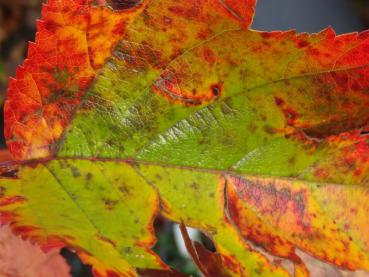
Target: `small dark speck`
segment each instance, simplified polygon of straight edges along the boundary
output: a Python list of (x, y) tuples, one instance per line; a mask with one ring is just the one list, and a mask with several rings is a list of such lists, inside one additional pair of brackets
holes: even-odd
[(198, 190), (199, 188), (199, 184), (198, 184), (194, 182), (195, 183), (192, 183), (190, 187), (194, 189), (194, 190)]
[(89, 172), (90, 173), (87, 173), (85, 177), (87, 181), (88, 180), (91, 180), (93, 176), (93, 174)]
[(214, 96), (219, 96), (219, 95), (221, 91), (221, 89), (219, 85), (212, 85), (211, 88), (211, 90)]
[(129, 188), (125, 185), (121, 185), (120, 187), (119, 185), (119, 189), (122, 193), (126, 194), (130, 192)]
[(125, 247), (123, 250), (125, 254), (131, 254), (132, 252), (132, 248), (130, 247)]
[(71, 169), (72, 175), (75, 177), (80, 177), (81, 175), (77, 167), (72, 166)]
[(111, 210), (115, 208), (115, 207), (118, 203), (118, 201), (110, 199), (104, 198), (103, 200), (105, 207), (109, 210)]

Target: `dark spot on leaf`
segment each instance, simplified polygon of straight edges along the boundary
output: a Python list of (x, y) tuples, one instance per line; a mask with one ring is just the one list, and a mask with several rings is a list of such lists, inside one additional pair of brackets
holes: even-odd
[(85, 177), (87, 181), (91, 180), (93, 176), (93, 174), (89, 172), (89, 173), (86, 174)]
[(284, 104), (284, 100), (282, 98), (276, 97), (274, 99), (277, 106), (280, 106)]
[(116, 10), (121, 10), (130, 9), (136, 7), (142, 3), (142, 0), (111, 0), (109, 1), (112, 8)]
[(109, 198), (104, 198), (103, 201), (106, 208), (106, 209), (110, 210), (114, 209), (118, 202), (117, 200), (107, 199)]
[(305, 47), (309, 45), (309, 42), (307, 41), (299, 41), (297, 44), (298, 48), (302, 48)]
[(120, 187), (119, 185), (119, 189), (122, 193), (126, 194), (130, 192), (129, 188), (125, 185), (121, 185)]
[[(302, 130), (305, 135), (309, 138), (323, 139), (330, 136), (337, 135), (341, 133), (352, 131), (367, 125), (367, 120), (364, 115), (360, 117), (356, 117), (348, 118), (344, 119), (342, 118), (338, 120), (332, 120), (318, 124), (309, 128), (306, 128)], [(369, 133), (369, 131), (364, 128), (360, 133), (361, 136), (367, 136)], [(341, 136), (341, 139), (347, 139), (343, 136)]]
[(44, 25), (45, 23), (45, 29), (51, 32), (51, 33), (55, 33), (57, 28), (60, 28), (60, 25), (58, 24), (53, 20), (45, 20)]
[(77, 201), (78, 200), (78, 196), (76, 194), (72, 193), (70, 195), (73, 201)]
[(271, 37), (272, 35), (272, 33), (268, 32), (261, 32), (260, 35), (265, 39), (267, 39)]
[(194, 190), (198, 190), (199, 188), (199, 184), (198, 184), (194, 182), (193, 182), (190, 187), (194, 189)]
[(262, 269), (261, 268), (257, 268), (253, 271), (255, 271), (256, 275), (261, 275), (262, 271)]
[(112, 245), (114, 247), (116, 247), (116, 242), (106, 237), (101, 235), (102, 234), (98, 234), (97, 237), (97, 239), (108, 243)]
[(277, 133), (277, 130), (274, 128), (268, 125), (267, 125), (265, 126), (264, 127), (264, 131), (268, 133), (268, 134), (272, 134), (272, 135)]
[(291, 157), (289, 160), (289, 163), (292, 165), (296, 163), (296, 158), (295, 157)]
[(347, 72), (343, 73), (331, 72), (330, 74), (336, 82), (340, 87), (346, 89), (348, 86), (349, 79), (347, 74), (345, 73)]
[(131, 254), (132, 252), (132, 248), (130, 247), (125, 247), (124, 249), (123, 247), (123, 252), (126, 254)]
[(215, 84), (211, 86), (211, 90), (213, 95), (215, 96), (219, 96), (221, 92), (221, 86), (219, 84)]
[(77, 167), (72, 166), (71, 169), (71, 170), (73, 177), (80, 177), (81, 175)]

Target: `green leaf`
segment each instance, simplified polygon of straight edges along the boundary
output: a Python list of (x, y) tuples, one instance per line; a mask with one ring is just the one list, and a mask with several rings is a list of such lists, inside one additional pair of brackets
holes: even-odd
[[(17, 162), (3, 166), (0, 184), (0, 209), (3, 221), (12, 224), (13, 230), (45, 246), (64, 245), (75, 249), (85, 262), (92, 264), (97, 276), (175, 275), (151, 249), (155, 243), (153, 219), (160, 214), (173, 221), (200, 229), (212, 239), (218, 252), (207, 256), (200, 246), (194, 246), (193, 257), (218, 261), (219, 272), (226, 276), (306, 276), (310, 273), (296, 249), (347, 270), (369, 270), (368, 201), (369, 146), (367, 138), (368, 75), (368, 33), (336, 36), (331, 28), (312, 35), (289, 32), (260, 32), (249, 29), (255, 1), (156, 0), (140, 3), (114, 11), (105, 7), (91, 6), (80, 0), (50, 1), (44, 8), (44, 21), (35, 45), (31, 45), (30, 58), (10, 85), (5, 110), (7, 144)], [(293, 262), (293, 270), (285, 266), (281, 260)], [(4, 177), (15, 173), (14, 179)]]

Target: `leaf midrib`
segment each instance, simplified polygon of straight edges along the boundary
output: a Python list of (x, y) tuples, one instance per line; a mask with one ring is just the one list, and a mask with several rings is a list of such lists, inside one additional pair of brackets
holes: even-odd
[[(39, 164), (46, 164), (52, 161), (76, 161), (74, 160), (97, 162), (123, 163), (136, 167), (141, 165), (146, 166), (155, 166), (164, 168), (175, 169), (200, 172), (213, 174), (218, 175), (233, 175), (242, 176), (252, 178), (275, 179), (282, 180), (288, 182), (293, 182), (297, 181), (307, 183), (314, 185), (330, 185), (346, 187), (366, 187), (365, 185), (361, 185), (353, 184), (348, 185), (336, 183), (313, 181), (306, 180), (296, 177), (277, 176), (257, 174), (250, 174), (235, 170), (223, 169), (205, 168), (201, 167), (180, 165), (168, 164), (157, 162), (140, 160), (129, 158), (107, 158), (85, 157), (47, 157), (49, 158), (44, 158), (25, 161), (16, 161), (10, 162), (0, 163), (0, 168), (4, 168), (18, 166), (18, 170), (19, 168), (28, 166), (32, 167)], [(0, 177), (0, 179), (9, 179), (7, 178)]]

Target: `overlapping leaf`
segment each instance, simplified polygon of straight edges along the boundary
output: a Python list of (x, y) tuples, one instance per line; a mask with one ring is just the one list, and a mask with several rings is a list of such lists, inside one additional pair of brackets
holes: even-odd
[(14, 235), (8, 226), (3, 226), (0, 230), (0, 275), (6, 277), (19, 277), (23, 276), (36, 277), (47, 277), (51, 276), (60, 277), (70, 277), (70, 269), (63, 258), (59, 253), (59, 249), (54, 249), (46, 254), (36, 245), (32, 245), (30, 242), (22, 240), (21, 238)]
[(369, 271), (368, 200), (369, 147), (366, 135), (368, 118), (369, 35), (365, 33), (336, 36), (331, 28), (312, 35), (289, 32), (259, 32), (250, 29), (255, 1), (211, 0), (164, 0), (138, 1), (129, 6), (113, 4), (118, 11), (77, 0), (51, 1), (45, 6), (35, 45), (31, 43), (29, 58), (10, 85), (5, 109), (7, 143), (15, 159), (47, 158), (3, 167), (4, 176), (17, 172), (15, 179), (3, 178), (0, 182), (0, 208), (3, 222), (11, 223), (14, 230), (46, 247), (65, 245), (77, 250), (84, 261), (92, 264), (98, 276), (136, 276), (137, 272), (175, 274), (150, 250), (155, 241), (152, 223), (159, 212), (169, 219), (200, 229), (214, 241), (218, 253), (209, 256), (198, 246), (193, 256), (219, 262), (218, 269), (222, 276), (287, 276), (291, 273), (272, 257), (293, 261), (295, 276), (308, 276), (308, 271), (296, 248), (343, 269)]

